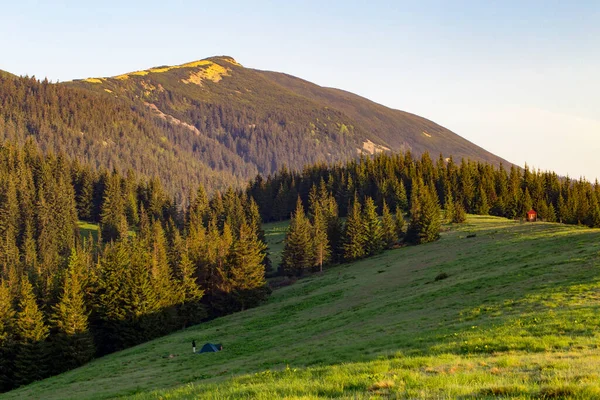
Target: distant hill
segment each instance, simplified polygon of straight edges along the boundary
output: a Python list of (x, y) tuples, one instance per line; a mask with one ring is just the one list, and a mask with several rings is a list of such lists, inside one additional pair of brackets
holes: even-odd
[(386, 150), (411, 150), (416, 156), (428, 150), (434, 159), (439, 153), (459, 159), (463, 157), (498, 164), (505, 161), (439, 125), (422, 117), (388, 108), (356, 95), (337, 89), (325, 88), (285, 74), (245, 68), (229, 56), (210, 58), (177, 66), (162, 66), (104, 78), (91, 78), (55, 84), (0, 73), (0, 134), (17, 140), (32, 134), (45, 150), (63, 150), (71, 156), (100, 167), (132, 169), (143, 174), (162, 178), (170, 190), (179, 193), (201, 181), (214, 191), (230, 184), (238, 186), (258, 173), (269, 174), (285, 166), (293, 170), (317, 162), (333, 162)]

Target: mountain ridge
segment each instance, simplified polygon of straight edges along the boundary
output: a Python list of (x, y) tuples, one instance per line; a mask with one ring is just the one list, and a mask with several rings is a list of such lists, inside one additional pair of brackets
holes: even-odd
[(179, 194), (179, 200), (184, 201), (191, 187), (202, 182), (209, 191), (223, 190), (228, 186), (241, 187), (258, 173), (266, 176), (284, 167), (295, 171), (315, 163), (334, 163), (381, 151), (411, 151), (415, 157), (428, 151), (433, 158), (442, 153), (446, 157), (463, 158), (506, 165), (510, 163), (432, 121), (411, 113), (393, 109), (341, 89), (323, 87), (288, 74), (244, 67), (231, 56), (217, 56), (172, 66), (159, 66), (108, 77), (87, 78), (58, 83), (0, 73), (3, 92), (0, 96), (0, 134), (5, 139), (34, 138), (44, 151), (61, 151), (73, 158), (94, 164), (96, 168), (132, 169), (150, 178), (157, 177), (166, 182), (167, 190)]

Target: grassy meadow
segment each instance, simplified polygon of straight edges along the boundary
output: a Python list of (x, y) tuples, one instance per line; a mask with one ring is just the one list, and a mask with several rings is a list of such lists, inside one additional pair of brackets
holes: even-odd
[[(493, 217), (469, 216), (467, 224), (446, 227), (439, 242), (387, 251), (378, 256), (350, 264), (341, 265), (302, 279), (293, 285), (277, 289), (265, 305), (219, 319), (98, 359), (83, 367), (0, 396), (4, 399), (23, 398), (65, 399), (98, 398), (167, 399), (276, 398), (305, 399), (332, 398), (600, 398), (600, 230), (545, 223), (521, 223)], [(265, 225), (273, 259), (279, 257), (285, 224)], [(208, 341), (224, 344), (223, 352), (192, 355), (191, 340), (201, 344)], [(435, 280), (443, 272), (448, 278)]]

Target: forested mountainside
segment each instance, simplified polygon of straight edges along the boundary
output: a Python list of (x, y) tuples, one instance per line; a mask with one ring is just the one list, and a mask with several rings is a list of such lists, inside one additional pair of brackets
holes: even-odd
[(176, 193), (202, 183), (214, 189), (223, 189), (230, 185), (239, 185), (257, 173), (257, 169), (215, 141), (201, 135), (190, 135), (188, 128), (165, 121), (144, 106), (130, 101), (58, 84), (52, 84), (45, 80), (41, 82), (33, 78), (18, 78), (6, 73), (0, 75), (0, 139), (22, 142), (28, 137), (33, 138), (44, 152), (62, 153), (94, 168), (115, 168), (123, 172), (129, 168), (147, 177), (159, 177), (170, 193)]
[(435, 123), (415, 115), (391, 109), (344, 91), (322, 87), (288, 75), (245, 68), (229, 57), (215, 57), (177, 66), (163, 66), (107, 78), (91, 78), (58, 84), (27, 77), (17, 77), (8, 73), (0, 73), (0, 138), (22, 142), (31, 135), (44, 151), (60, 152), (96, 168), (115, 168), (122, 172), (130, 169), (147, 177), (159, 177), (169, 192), (175, 194), (179, 201), (185, 201), (190, 189), (201, 183), (211, 192), (231, 186), (241, 187), (258, 173), (268, 175), (286, 166), (292, 171), (317, 162), (335, 162), (354, 158), (360, 153), (371, 154), (387, 150), (410, 150), (417, 156), (427, 151), (433, 154), (445, 154), (498, 164), (503, 160)]
[[(435, 164), (427, 153), (416, 159), (410, 153), (380, 154), (329, 166), (321, 164), (305, 167), (302, 172), (281, 171), (265, 180), (259, 175), (243, 190), (232, 189), (209, 196), (202, 186), (196, 186), (187, 206), (179, 207), (157, 180), (102, 169), (97, 171), (62, 154), (43, 154), (31, 138), (23, 146), (9, 141), (0, 146), (0, 392), (82, 364), (95, 355), (103, 355), (212, 317), (248, 308), (258, 304), (270, 293), (265, 277), (269, 264), (260, 220), (285, 219), (293, 213), (278, 272), (293, 276), (335, 262), (351, 261), (376, 254), (400, 242), (421, 244), (439, 239), (441, 206), (447, 219), (463, 222), (465, 212), (522, 218), (533, 206), (543, 220), (600, 227), (600, 185), (583, 181), (560, 180), (556, 174), (535, 172), (463, 160), (459, 165), (441, 155)], [(95, 236), (81, 235), (78, 226), (81, 220), (100, 224)], [(407, 212), (410, 219), (405, 229), (404, 222)]]
[[(172, 154), (196, 159), (196, 164), (207, 165), (210, 169), (230, 173), (224, 179), (231, 181), (252, 177), (258, 172), (267, 176), (285, 165), (291, 170), (298, 170), (309, 164), (347, 160), (362, 152), (371, 154), (389, 149), (393, 151), (410, 151), (417, 156), (426, 151), (434, 155), (442, 153), (456, 157), (498, 164), (505, 161), (433, 122), (418, 116), (388, 108), (347, 92), (322, 87), (288, 75), (245, 68), (230, 57), (213, 57), (177, 66), (163, 66), (107, 78), (91, 78), (60, 84), (65, 87), (85, 90), (89, 97), (98, 96), (105, 102), (127, 105), (137, 120), (142, 116), (145, 124), (155, 127), (154, 133), (122, 131), (126, 135), (149, 141), (165, 157)], [(199, 176), (190, 176), (191, 172), (175, 164), (169, 173), (180, 180), (199, 180)], [(127, 138), (119, 137), (114, 146), (125, 146)], [(202, 169), (193, 168), (197, 175), (205, 175)], [(219, 185), (209, 183), (207, 190)], [(131, 168), (139, 169), (139, 162)], [(147, 152), (137, 147), (136, 152)], [(121, 157), (123, 163), (128, 163), (126, 158)], [(160, 133), (166, 129), (168, 134)]]

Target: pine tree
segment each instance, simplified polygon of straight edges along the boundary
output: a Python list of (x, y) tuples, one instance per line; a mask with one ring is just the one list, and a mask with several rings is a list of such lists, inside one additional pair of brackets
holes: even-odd
[[(153, 245), (149, 249), (146, 241), (133, 239), (130, 243), (126, 243), (126, 250), (129, 254), (130, 262), (127, 278), (123, 308), (126, 312), (125, 324), (122, 324), (124, 329), (122, 335), (124, 347), (139, 343), (165, 333), (173, 327), (174, 309), (162, 310), (161, 308), (169, 294), (164, 292), (165, 286), (170, 286), (168, 281), (162, 273), (162, 266), (155, 266), (155, 255)], [(156, 288), (157, 282), (161, 282)]]
[(84, 168), (79, 176), (79, 180), (77, 194), (77, 209), (79, 218), (86, 221), (91, 221), (93, 216), (93, 203), (94, 187), (92, 179), (91, 173), (88, 168)]
[(15, 338), (15, 312), (13, 308), (13, 300), (10, 289), (6, 282), (0, 281), (0, 393), (10, 390), (13, 386), (14, 382), (14, 364)]
[(476, 201), (475, 209), (475, 213), (479, 215), (488, 215), (489, 213), (489, 209), (488, 198), (484, 188), (480, 186), (478, 195)]
[(354, 260), (362, 258), (366, 255), (366, 239), (365, 226), (362, 220), (361, 209), (361, 205), (357, 198), (357, 196), (355, 195), (353, 204), (347, 217), (344, 233), (344, 243), (343, 247), (344, 251), (344, 258), (347, 260)]
[(282, 263), (283, 271), (289, 275), (299, 275), (312, 266), (313, 256), (312, 251), (311, 226), (309, 221), (306, 217), (304, 211), (300, 198), (298, 197), (296, 209), (292, 217), (285, 239), (285, 243), (282, 255)]
[(152, 240), (151, 244), (152, 258), (151, 265), (152, 285), (157, 303), (157, 307), (162, 309), (172, 306), (175, 302), (174, 294), (175, 292), (169, 264), (167, 256), (165, 234), (160, 222), (156, 221), (152, 225)]
[(85, 304), (85, 294), (83, 285), (85, 270), (85, 266), (82, 255), (73, 250), (70, 258), (69, 263), (64, 279), (62, 295), (58, 304), (54, 305), (52, 321), (58, 332), (53, 339), (54, 357), (55, 362), (53, 367), (55, 371), (72, 369), (85, 363), (93, 357), (95, 349), (92, 337), (88, 329), (88, 317), (89, 313)]
[(319, 205), (314, 209), (312, 229), (312, 239), (313, 247), (312, 251), (314, 255), (313, 265), (319, 268), (319, 272), (323, 272), (323, 265), (329, 261), (331, 253), (328, 236), (328, 224), (321, 205)]
[(466, 222), (466, 212), (462, 204), (462, 202), (456, 202), (454, 208), (454, 216), (452, 222), (455, 223), (462, 223)]
[(179, 297), (178, 301), (179, 305), (178, 310), (179, 320), (183, 328), (195, 324), (199, 323), (202, 319), (206, 317), (206, 312), (204, 307), (200, 302), (204, 292), (197, 284), (196, 276), (196, 268), (189, 258), (187, 250), (182, 253), (178, 263), (178, 276), (177, 281)]
[(402, 210), (408, 210), (408, 200), (406, 190), (404, 183), (402, 179), (401, 179), (399, 180), (398, 180), (396, 185), (394, 185), (394, 195), (397, 208), (398, 207)]
[(439, 238), (440, 224), (440, 210), (439, 203), (437, 198), (428, 187), (423, 186), (419, 186), (417, 193), (415, 193), (411, 211), (411, 220), (407, 234), (407, 240), (412, 243), (419, 244), (435, 241)]
[(364, 207), (363, 205), (362, 221), (364, 225), (365, 243), (365, 251), (367, 256), (371, 256), (379, 253), (383, 249), (384, 243), (381, 222), (377, 213), (375, 203), (371, 197), (366, 197)]
[(383, 242), (385, 247), (389, 249), (393, 247), (396, 243), (398, 239), (397, 231), (396, 230), (396, 226), (393, 215), (392, 215), (386, 202), (384, 201), (383, 203), (381, 225), (382, 229), (382, 236)]
[(548, 209), (547, 222), (556, 222), (557, 220), (556, 213), (554, 205), (550, 202)]
[(43, 314), (38, 307), (32, 285), (26, 277), (22, 277), (21, 288), (18, 304), (18, 309), (15, 326), (15, 330), (18, 347), (15, 362), (15, 380), (17, 384), (22, 385), (36, 380), (40, 380), (46, 377), (47, 373), (45, 341), (49, 334), (49, 329), (45, 323)]
[(454, 219), (456, 211), (455, 204), (454, 200), (451, 193), (449, 191), (446, 195), (444, 205), (445, 203), (445, 214), (444, 218), (448, 223), (452, 223)]
[(242, 310), (255, 305), (263, 299), (265, 293), (264, 288), (266, 284), (264, 267), (263, 263), (265, 244), (259, 240), (255, 232), (245, 222), (240, 227), (238, 240), (234, 241), (228, 260), (228, 265), (227, 272), (233, 291), (234, 297)]
[(113, 175), (109, 177), (104, 193), (102, 204), (102, 209), (100, 217), (101, 221), (102, 236), (104, 241), (107, 242), (114, 240), (119, 239), (123, 230), (123, 225), (126, 224), (126, 219), (124, 211), (124, 204), (122, 196), (120, 177), (114, 173)]
[[(151, 291), (150, 281), (148, 271), (149, 260), (145, 249), (139, 248), (140, 252), (134, 250), (128, 242), (120, 241), (107, 244), (100, 260), (100, 268), (101, 272), (98, 284), (98, 294), (95, 305), (98, 323), (96, 338), (100, 353), (104, 354), (119, 350), (137, 342), (137, 334), (133, 322), (135, 314), (140, 315), (148, 310), (147, 300), (134, 305), (134, 291), (139, 292), (140, 280), (147, 291)], [(144, 296), (137, 295), (135, 301), (144, 300)], [(132, 256), (142, 262), (132, 263)]]
[(398, 240), (404, 238), (405, 234), (404, 230), (405, 224), (404, 215), (401, 207), (397, 205), (396, 209), (395, 216), (394, 222), (395, 220), (395, 229)]

